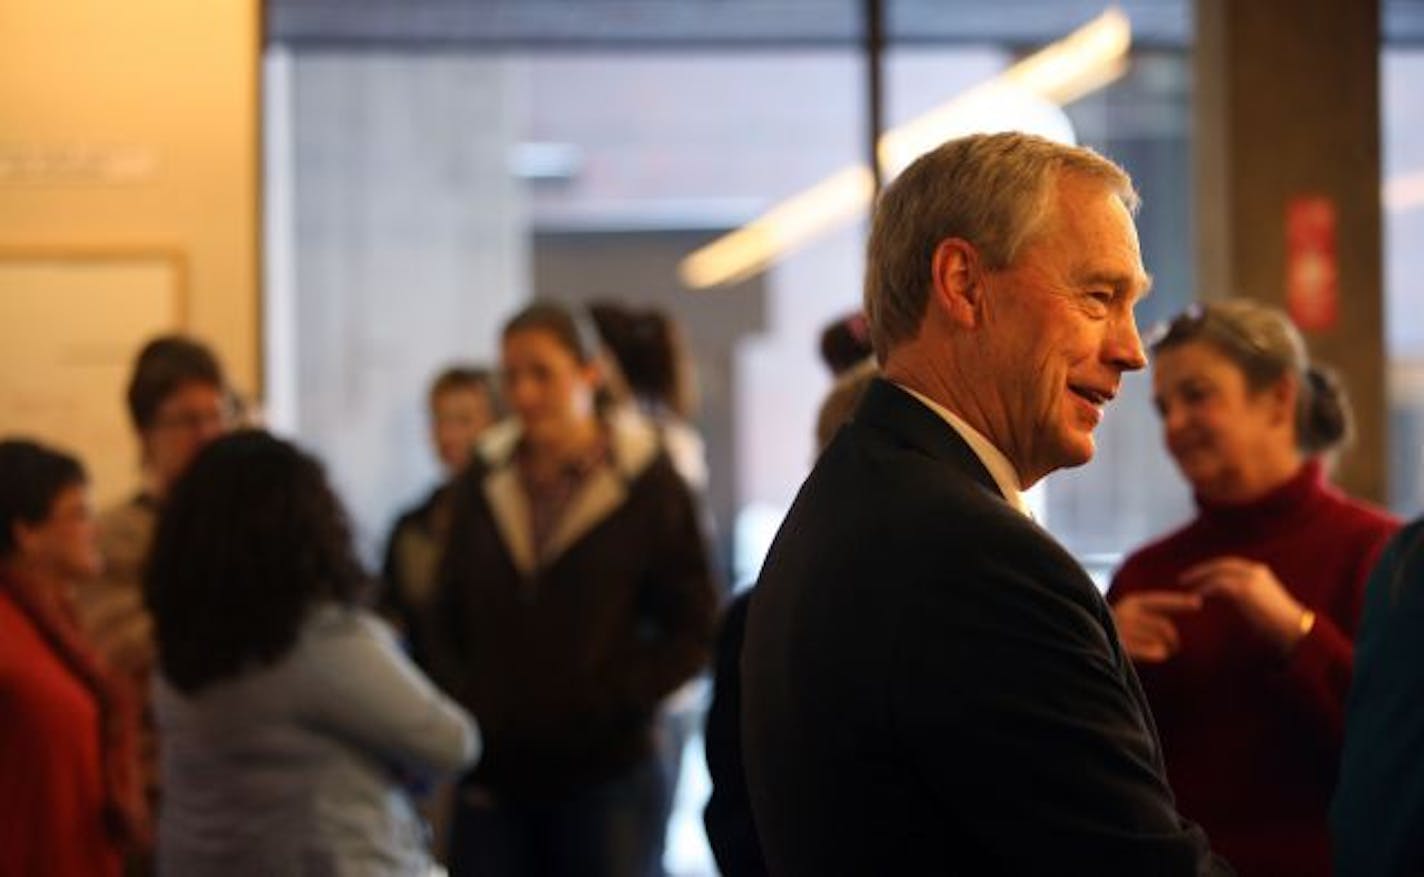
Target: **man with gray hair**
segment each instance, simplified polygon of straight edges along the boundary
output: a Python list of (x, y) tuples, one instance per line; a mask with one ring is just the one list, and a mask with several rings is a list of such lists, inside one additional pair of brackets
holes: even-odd
[(1065, 873), (1183, 875), (1229, 873), (1200, 832), (1175, 810), (1150, 712), (1103, 601), (1083, 569), (1030, 517), (1021, 492), (1056, 469), (1084, 464), (1094, 455), (1093, 432), (1125, 373), (1146, 364), (1132, 310), (1149, 285), (1131, 216), (1138, 199), (1125, 172), (1094, 152), (1017, 133), (952, 140), (916, 161), (882, 194), (870, 236), (865, 293), (872, 341), (883, 372), (805, 482), (771, 550), (752, 601), (742, 666), (747, 774), (755, 818), (772, 874)]

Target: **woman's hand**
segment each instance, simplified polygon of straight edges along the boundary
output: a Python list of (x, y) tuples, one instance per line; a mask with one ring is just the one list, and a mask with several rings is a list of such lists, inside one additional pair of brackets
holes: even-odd
[(1231, 601), (1253, 627), (1287, 654), (1308, 632), (1315, 616), (1288, 592), (1267, 565), (1236, 557), (1219, 557), (1194, 566), (1182, 574), (1181, 581), (1185, 586), (1204, 597), (1221, 597)]
[(1134, 661), (1150, 663), (1163, 662), (1177, 653), (1181, 647), (1180, 637), (1173, 619), (1174, 615), (1198, 611), (1203, 603), (1199, 594), (1170, 591), (1144, 591), (1127, 595), (1112, 607), (1121, 642), (1128, 654)]

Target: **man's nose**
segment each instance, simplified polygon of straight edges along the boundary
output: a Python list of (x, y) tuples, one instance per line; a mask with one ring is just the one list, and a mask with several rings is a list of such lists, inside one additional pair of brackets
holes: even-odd
[(1123, 371), (1138, 371), (1146, 366), (1147, 360), (1135, 319), (1130, 315), (1122, 319), (1116, 321), (1105, 341), (1105, 358)]

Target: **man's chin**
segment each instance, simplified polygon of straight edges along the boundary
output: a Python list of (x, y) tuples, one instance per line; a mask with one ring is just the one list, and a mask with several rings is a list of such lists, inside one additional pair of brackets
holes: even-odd
[(1079, 467), (1088, 463), (1093, 459), (1096, 449), (1095, 441), (1091, 433), (1074, 437), (1075, 440), (1063, 447), (1058, 464), (1054, 469), (1069, 469)]

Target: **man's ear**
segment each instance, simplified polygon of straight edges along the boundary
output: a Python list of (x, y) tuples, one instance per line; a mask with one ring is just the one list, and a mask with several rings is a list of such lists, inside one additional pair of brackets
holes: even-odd
[(981, 270), (977, 251), (971, 243), (959, 238), (946, 238), (938, 243), (932, 258), (932, 275), (931, 300), (951, 322), (966, 328), (973, 328), (979, 321), (979, 307), (982, 295)]

